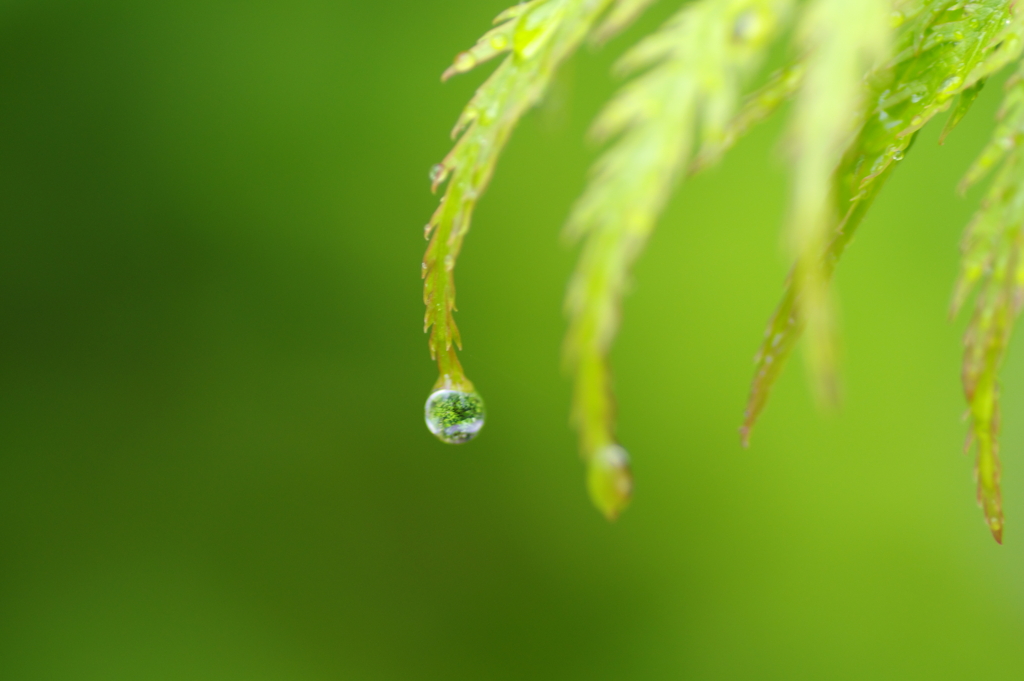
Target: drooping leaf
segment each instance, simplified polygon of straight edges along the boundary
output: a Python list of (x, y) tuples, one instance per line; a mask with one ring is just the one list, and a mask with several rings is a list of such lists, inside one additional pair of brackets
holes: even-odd
[[(834, 214), (838, 217), (829, 234), (829, 242), (821, 252), (820, 276), (828, 279), (863, 218), (897, 162), (904, 157), (916, 132), (937, 114), (947, 109), (955, 97), (1021, 55), (1021, 18), (1005, 0), (983, 0), (966, 4), (949, 0), (920, 0), (904, 3), (896, 18), (900, 23), (894, 35), (893, 57), (867, 77), (869, 104), (861, 128), (833, 176)], [(800, 291), (791, 275), (783, 298), (771, 319), (755, 360), (755, 371), (741, 431), (744, 444), (749, 444), (750, 433), (805, 324), (798, 312)]]
[(968, 173), (967, 183), (977, 182), (992, 165), (1001, 164), (981, 207), (970, 224), (964, 237), (961, 273), (954, 293), (953, 313), (958, 312), (974, 288), (978, 289), (974, 310), (966, 335), (962, 374), (963, 387), (970, 407), (971, 435), (977, 451), (976, 460), (977, 495), (987, 523), (995, 539), (1001, 543), (1004, 524), (1000, 484), (999, 437), (1000, 418), (998, 373), (1006, 352), (1013, 324), (1024, 301), (1024, 151), (1020, 148), (1024, 137), (1024, 68), (1008, 82), (1006, 95), (999, 114), (1000, 120), (991, 142)]
[[(450, 153), (430, 172), (434, 190), (448, 180), (446, 190), (424, 233), (430, 242), (423, 261), (425, 324), (432, 358), (438, 361), (439, 377), (434, 390), (474, 391), (457, 357), (455, 348), (461, 348), (461, 339), (452, 314), (456, 308), (453, 272), (464, 237), (469, 230), (475, 205), (487, 187), (499, 156), (520, 118), (542, 98), (560, 64), (575, 51), (613, 0), (534, 0), (515, 5), (496, 17), (496, 27), (482, 36), (475, 46), (457, 56), (442, 78), (470, 71), (483, 62), (504, 55), (503, 61), (478, 90), (462, 113), (452, 134), (458, 139)], [(619, 24), (628, 19), (622, 14)]]
[(795, 314), (803, 320), (807, 338), (806, 355), (819, 397), (830, 404), (837, 401), (835, 320), (827, 273), (821, 257), (840, 218), (833, 194), (832, 176), (861, 124), (865, 90), (863, 83), (865, 73), (885, 57), (889, 44), (890, 3), (886, 0), (816, 0), (807, 9), (800, 26), (800, 45), (806, 53), (803, 82), (797, 96), (790, 134), (794, 159), (793, 195), (787, 232), (788, 247), (795, 261), (793, 276)]
[(678, 178), (685, 172), (696, 147), (722, 148), (749, 75), (758, 67), (790, 4), (790, 0), (700, 0), (686, 6), (656, 32), (640, 42), (622, 58), (616, 69), (625, 75), (641, 73), (619, 91), (597, 119), (592, 132), (599, 141), (617, 138), (596, 163), (587, 188), (575, 207), (566, 230), (572, 238), (586, 238), (567, 298), (570, 325), (565, 344), (566, 361), (574, 375), (573, 422), (579, 433), (581, 452), (588, 465), (589, 488), (594, 502), (607, 517), (615, 518), (629, 501), (632, 486), (626, 453), (617, 443), (614, 434), (614, 405), (607, 356), (618, 326), (620, 302), (631, 265), (643, 247)]

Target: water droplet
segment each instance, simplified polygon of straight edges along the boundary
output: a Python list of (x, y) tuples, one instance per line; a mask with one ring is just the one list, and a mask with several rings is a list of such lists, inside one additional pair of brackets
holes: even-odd
[(429, 268), (426, 262), (422, 262), (421, 265), (421, 272), (423, 277), (426, 277)]
[(455, 264), (455, 259), (451, 254), (447, 254), (444, 259), (444, 263), (446, 271), (453, 271)]
[(911, 121), (911, 125), (914, 126), (918, 126), (922, 124), (923, 122), (923, 118), (919, 116), (915, 116)]
[(450, 444), (461, 444), (474, 438), (483, 426), (485, 421), (485, 407), (481, 396), (475, 392), (442, 389), (434, 391), (427, 399), (425, 407), (425, 419), (428, 429), (443, 442)]
[(470, 52), (462, 52), (455, 58), (453, 66), (457, 72), (467, 72), (476, 66), (476, 59)]
[(893, 160), (896, 161), (900, 161), (904, 159), (904, 151), (902, 150), (896, 150), (892, 155)]
[(506, 49), (509, 43), (508, 37), (503, 34), (497, 34), (491, 38), (490, 43), (491, 47), (496, 50), (502, 50)]
[(905, 16), (902, 12), (898, 11), (894, 11), (890, 17), (890, 25), (894, 28), (898, 27), (903, 24), (905, 20)]
[(441, 179), (445, 173), (445, 169), (444, 165), (439, 163), (432, 166), (429, 173), (429, 178), (432, 183), (438, 183)]

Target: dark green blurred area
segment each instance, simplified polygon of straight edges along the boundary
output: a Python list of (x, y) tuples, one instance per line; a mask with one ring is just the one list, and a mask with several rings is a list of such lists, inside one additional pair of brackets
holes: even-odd
[(361, 3), (349, 0), (131, 2), (8, 0), (0, 11), (0, 674), (3, 680), (330, 680), (1024, 679), (1024, 350), (1018, 337), (1005, 370), (1004, 479), (1008, 525), (1005, 547), (994, 545), (975, 506), (971, 459), (964, 456), (958, 366), (962, 325), (946, 321), (960, 234), (979, 197), (957, 198), (954, 185), (987, 136), (1000, 94), (994, 84), (943, 148), (927, 130), (874, 209), (841, 269), (846, 398), (841, 414), (818, 414), (793, 361), (746, 452), (737, 435), (753, 354), (786, 274), (778, 235), (785, 213), (787, 185), (777, 118), (746, 140), (722, 166), (682, 188), (637, 270), (614, 360), (620, 401), (620, 436), (635, 458), (637, 501), (619, 522), (608, 525), (589, 505), (567, 418), (569, 386), (559, 367), (561, 300), (574, 257), (558, 233), (595, 153), (582, 142), (586, 126), (615, 85), (606, 73), (613, 57), (673, 8), (669, 1), (604, 51), (584, 50), (565, 71), (548, 103), (517, 130), (467, 241), (458, 273), (464, 363), (489, 404), (489, 423), (479, 439), (460, 448), (441, 445), (424, 428), (422, 407), (434, 376), (421, 326), (421, 229), (433, 209), (427, 170), (448, 150), (447, 132), (482, 73), (440, 85), (437, 76), (505, 4), (499, 1)]

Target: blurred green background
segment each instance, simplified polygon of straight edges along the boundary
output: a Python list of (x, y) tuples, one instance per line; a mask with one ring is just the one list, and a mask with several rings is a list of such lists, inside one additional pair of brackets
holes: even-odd
[(601, 102), (612, 92), (611, 59), (679, 4), (664, 0), (635, 28), (602, 51), (586, 49), (565, 69), (547, 103), (520, 126), (480, 207), (457, 273), (465, 365), (488, 401), (490, 420), (480, 439), (460, 448), (442, 445), (426, 432), (421, 407), (435, 376), (421, 328), (422, 227), (433, 209), (427, 170), (448, 150), (447, 132), (483, 73), (437, 82), (454, 53), (470, 45), (508, 0), (358, 2), (354, 0), (179, 0), (175, 3), (7, 0), (0, 10), (0, 678), (15, 680), (330, 680), (1024, 679), (1024, 351), (1019, 334), (1005, 371), (1006, 546), (993, 543), (975, 504), (971, 460), (960, 452), (965, 431), (958, 365), (963, 324), (946, 320), (960, 234), (979, 196), (956, 197), (955, 184), (987, 136), (1000, 94), (993, 84), (945, 147), (927, 130), (874, 209), (840, 271), (847, 401), (834, 417), (816, 412), (797, 360), (786, 373), (747, 452), (737, 436), (753, 355), (786, 273), (778, 235), (788, 192), (778, 117), (742, 143), (723, 165), (681, 188), (636, 272), (615, 357), (622, 440), (634, 456), (637, 500), (620, 521), (609, 525), (590, 507), (567, 418), (569, 386), (559, 367), (561, 300), (574, 257), (558, 232), (595, 153), (582, 139)]

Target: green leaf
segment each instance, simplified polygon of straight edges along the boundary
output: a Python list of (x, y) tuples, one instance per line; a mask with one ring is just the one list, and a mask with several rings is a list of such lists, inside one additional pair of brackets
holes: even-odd
[(723, 148), (747, 80), (760, 64), (788, 9), (790, 0), (702, 0), (685, 6), (658, 31), (644, 39), (621, 59), (616, 69), (621, 75), (640, 74), (620, 90), (595, 121), (593, 132), (598, 141), (615, 140), (594, 166), (588, 187), (574, 208), (566, 229), (569, 237), (586, 239), (566, 300), (570, 323), (565, 344), (566, 362), (575, 377), (572, 420), (579, 433), (581, 453), (588, 464), (591, 497), (607, 517), (615, 518), (629, 502), (631, 490), (627, 457), (614, 436), (614, 403), (607, 357), (618, 326), (621, 301), (630, 266), (644, 246), (676, 182), (686, 170), (698, 144), (709, 150)]
[(465, 72), (488, 60), (505, 54), (504, 60), (474, 95), (457, 122), (453, 134), (458, 140), (449, 154), (430, 172), (434, 190), (447, 180), (446, 191), (424, 232), (430, 242), (423, 261), (425, 328), (429, 333), (430, 356), (438, 361), (439, 377), (434, 389), (454, 390), (473, 393), (473, 385), (466, 377), (455, 350), (461, 347), (461, 339), (453, 315), (455, 304), (454, 268), (477, 202), (489, 183), (499, 156), (519, 120), (543, 96), (558, 66), (573, 53), (611, 0), (534, 0), (514, 6), (496, 17), (497, 26), (486, 34), (469, 50), (458, 55), (442, 78)]
[(952, 111), (940, 136), (940, 144), (944, 144), (946, 138), (962, 120), (973, 105), (987, 81), (983, 78), (973, 85), (968, 87), (958, 95)]
[(860, 125), (866, 92), (862, 85), (864, 74), (886, 56), (889, 40), (890, 6), (887, 0), (816, 0), (807, 9), (800, 26), (800, 44), (806, 53), (804, 78), (796, 100), (790, 134), (794, 164), (793, 194), (786, 240), (795, 261), (792, 279), (794, 314), (802, 320), (807, 334), (807, 359), (819, 397), (830, 404), (838, 401), (836, 334), (827, 267), (821, 259), (839, 219), (831, 178)]
[(954, 295), (953, 313), (958, 312), (974, 288), (979, 289), (965, 340), (962, 380), (971, 415), (971, 437), (976, 447), (976, 470), (978, 500), (994, 538), (1001, 543), (1004, 524), (1000, 484), (999, 439), (1000, 418), (998, 372), (1005, 356), (1013, 324), (1024, 300), (1024, 153), (1020, 147), (1024, 134), (1024, 71), (1023, 67), (1007, 84), (1007, 90), (992, 141), (969, 172), (967, 182), (977, 181), (986, 170), (1001, 161), (1000, 168), (979, 210), (968, 227), (962, 247), (963, 254), (961, 272)]
[[(870, 103), (859, 131), (832, 177), (835, 221), (829, 232), (828, 244), (819, 252), (820, 264), (818, 275), (827, 281), (875, 197), (899, 160), (905, 157), (915, 133), (936, 115), (949, 107), (953, 98), (1019, 56), (1021, 47), (1021, 20), (1005, 0), (986, 0), (966, 4), (944, 0), (905, 3), (895, 18), (900, 24), (894, 36), (893, 57), (866, 77)], [(799, 313), (802, 290), (791, 274), (784, 296), (770, 321), (755, 360), (755, 371), (741, 431), (744, 444), (749, 444), (750, 434), (806, 322)]]

